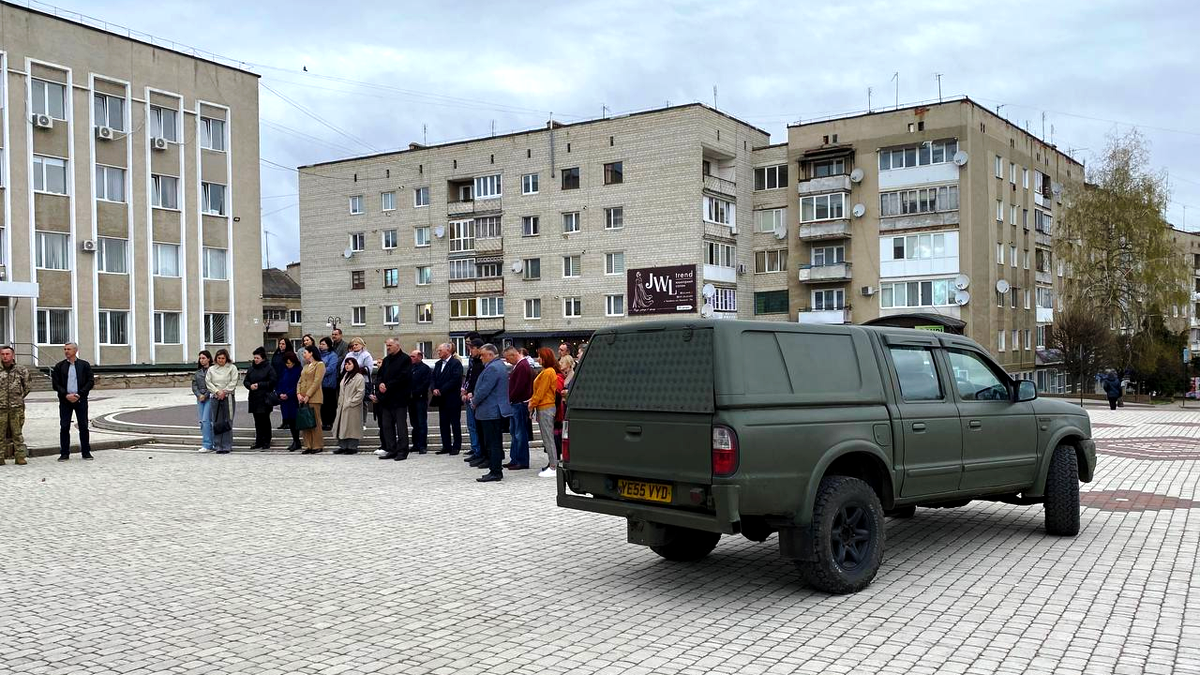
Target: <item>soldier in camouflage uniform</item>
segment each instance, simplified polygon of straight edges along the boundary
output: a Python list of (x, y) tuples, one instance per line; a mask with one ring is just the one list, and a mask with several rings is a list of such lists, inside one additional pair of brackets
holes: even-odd
[(9, 346), (2, 346), (0, 350), (0, 465), (4, 464), (6, 457), (15, 455), (15, 464), (26, 465), (26, 448), (23, 437), (23, 427), (25, 419), (25, 398), (32, 389), (32, 379), (30, 373), (26, 367), (16, 364), (14, 350)]

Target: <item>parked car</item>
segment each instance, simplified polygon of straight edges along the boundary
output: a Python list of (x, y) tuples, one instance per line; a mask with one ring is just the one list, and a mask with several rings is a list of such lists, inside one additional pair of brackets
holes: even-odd
[(1038, 398), (1033, 381), (1013, 381), (976, 342), (961, 336), (900, 328), (803, 325), (742, 321), (671, 321), (627, 325), (596, 331), (573, 385), (564, 426), (557, 502), (558, 506), (627, 518), (628, 542), (645, 545), (669, 561), (697, 561), (712, 552), (723, 534), (738, 534), (759, 542), (778, 532), (780, 555), (794, 561), (810, 586), (832, 593), (856, 592), (875, 577), (884, 553), (885, 516), (912, 517), (917, 507), (954, 507), (978, 500), (1044, 505), (1046, 532), (1070, 537), (1080, 531), (1079, 483), (1092, 480), (1096, 456), (1089, 418), (1080, 407), (1064, 401)]

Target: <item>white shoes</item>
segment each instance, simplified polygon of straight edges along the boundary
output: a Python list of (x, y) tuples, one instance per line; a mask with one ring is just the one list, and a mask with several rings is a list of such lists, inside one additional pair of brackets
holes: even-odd
[(208, 453), (213, 451), (209, 448), (204, 448), (202, 447), (198, 449), (195, 451), (198, 453)]
[(382, 449), (378, 449), (373, 453), (378, 456), (382, 456), (386, 454), (386, 450)]
[(552, 478), (556, 477), (557, 473), (556, 467), (547, 467), (537, 474), (542, 478)]

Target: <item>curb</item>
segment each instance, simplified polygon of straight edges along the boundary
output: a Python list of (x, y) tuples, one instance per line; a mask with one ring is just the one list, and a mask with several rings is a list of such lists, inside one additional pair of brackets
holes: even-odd
[[(149, 444), (157, 440), (152, 436), (118, 440), (105, 440), (91, 443), (92, 451), (121, 449)], [(60, 454), (60, 446), (27, 446), (27, 458), (55, 456)], [(79, 444), (74, 444), (69, 447), (72, 454), (77, 454), (81, 451)]]

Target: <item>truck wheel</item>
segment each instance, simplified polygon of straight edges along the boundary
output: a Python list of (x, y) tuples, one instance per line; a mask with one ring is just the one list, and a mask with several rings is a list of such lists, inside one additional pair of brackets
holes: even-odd
[(1080, 502), (1078, 472), (1075, 450), (1071, 445), (1059, 445), (1052, 454), (1046, 482), (1044, 510), (1045, 516), (1045, 527), (1048, 534), (1059, 536), (1076, 536), (1080, 529)]
[(669, 540), (666, 544), (649, 546), (655, 553), (667, 560), (679, 562), (688, 562), (697, 561), (704, 558), (715, 548), (721, 537), (720, 533), (711, 532), (680, 527), (671, 527)]
[(895, 518), (904, 519), (913, 518), (915, 515), (917, 506), (913, 505), (904, 506), (897, 507), (885, 515)]
[(842, 476), (831, 476), (822, 479), (816, 496), (811, 527), (811, 534), (816, 557), (816, 561), (801, 561), (796, 564), (809, 586), (828, 593), (841, 594), (856, 592), (866, 587), (875, 576), (881, 563), (884, 544), (884, 513), (878, 497), (868, 484), (859, 479)]

